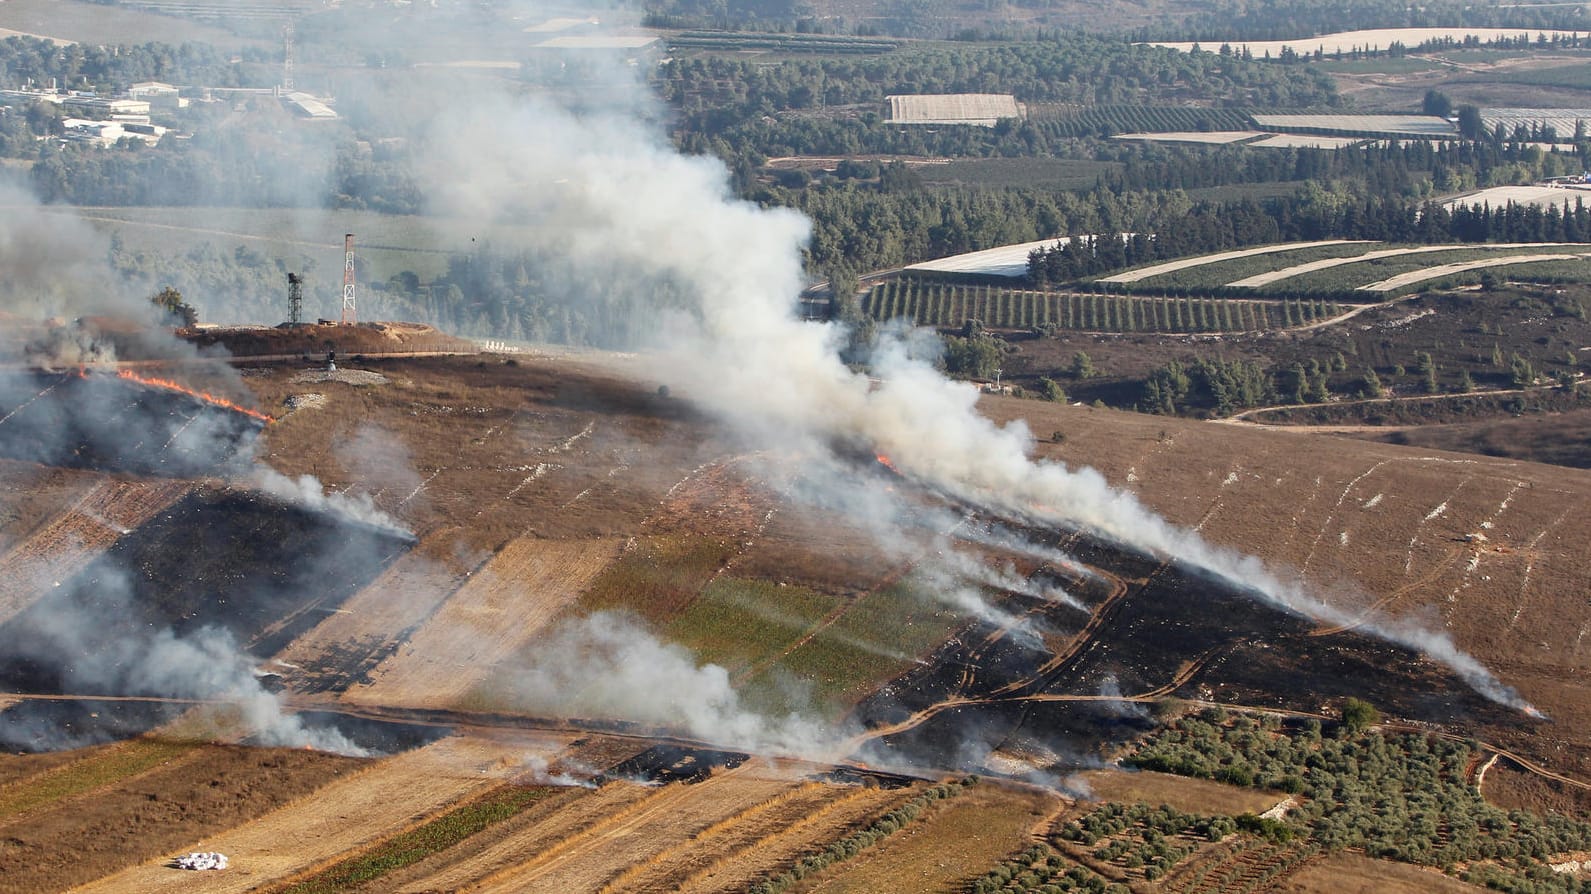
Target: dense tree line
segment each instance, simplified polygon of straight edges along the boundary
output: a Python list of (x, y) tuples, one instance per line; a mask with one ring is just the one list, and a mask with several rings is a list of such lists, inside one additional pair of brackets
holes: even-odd
[[(54, 80), (59, 87), (108, 91), (124, 90), (132, 84), (144, 81), (162, 81), (177, 84), (199, 84), (218, 87), (266, 86), (275, 81), (276, 69), (231, 62), (229, 55), (206, 43), (186, 42), (176, 45), (155, 42), (136, 45), (95, 46), (78, 43), (59, 45), (47, 40), (20, 36), (0, 40), (0, 85), (16, 89), (30, 82), (46, 88)], [(273, 63), (278, 61), (266, 51), (251, 48), (242, 55), (243, 63)]]
[(1317, 72), (1271, 66), (1229, 57), (1186, 53), (1075, 34), (1049, 41), (906, 51), (861, 58), (786, 61), (771, 65), (718, 57), (673, 59), (659, 73), (658, 90), (678, 111), (679, 140), (690, 151), (708, 151), (716, 140), (769, 155), (882, 151), (967, 155), (1032, 154), (1043, 130), (1032, 123), (1011, 123), (999, 128), (897, 128), (882, 124), (883, 99), (890, 94), (980, 92), (1013, 93), (1019, 101), (1094, 104), (1196, 101), (1235, 106), (1305, 107), (1336, 104), (1331, 81)]
[(1284, 197), (1265, 202), (1199, 203), (1174, 221), (1166, 219), (1153, 238), (1139, 233), (1125, 239), (1114, 232), (1061, 242), (1052, 247), (1035, 249), (1029, 256), (1028, 277), (1036, 285), (1065, 282), (1165, 259), (1265, 243), (1340, 238), (1427, 244), (1463, 242), (1591, 242), (1591, 208), (1578, 201), (1574, 207), (1508, 203), (1502, 206), (1462, 205), (1449, 209), (1439, 204), (1368, 198), (1339, 204), (1313, 203), (1307, 198)]
[(1457, 0), (1439, 0), (1413, 5), (1395, 0), (1224, 0), (1209, 10), (1176, 16), (1176, 20), (1132, 32), (1133, 40), (1228, 42), (1286, 39), (1351, 30), (1414, 27), (1510, 27), (1580, 31), (1591, 31), (1591, 15), (1581, 5), (1533, 4), (1486, 5)]
[(1370, 856), (1450, 869), (1468, 864), (1461, 877), (1504, 890), (1580, 894), (1591, 890), (1591, 883), (1553, 873), (1545, 864), (1547, 858), (1591, 847), (1591, 826), (1559, 815), (1503, 810), (1488, 804), (1468, 781), (1469, 768), (1479, 759), (1475, 745), (1426, 735), (1386, 733), (1347, 721), (1329, 729), (1316, 719), (1290, 726), (1273, 716), (1230, 715), (1217, 707), (1175, 721), (1151, 735), (1128, 761), (1141, 768), (1301, 793), (1303, 802), (1288, 816), (1288, 823), (1307, 832), (1313, 842), (1329, 850), (1361, 848)]

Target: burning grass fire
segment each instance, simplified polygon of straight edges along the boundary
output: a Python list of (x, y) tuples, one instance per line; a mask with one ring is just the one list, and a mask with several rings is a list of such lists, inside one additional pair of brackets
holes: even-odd
[(203, 391), (193, 389), (169, 379), (142, 376), (129, 370), (123, 369), (116, 372), (119, 378), (141, 384), (149, 387), (160, 388), (185, 394), (197, 400), (254, 418), (266, 424), (274, 423), (275, 419), (267, 414), (244, 407), (228, 399)]
[(264, 425), (274, 421), (269, 416), (213, 394), (196, 390), (176, 382), (122, 371), (114, 375), (98, 375), (88, 368), (65, 373), (36, 370), (0, 374), (0, 456), (50, 465), (171, 477), (206, 473), (243, 457)]

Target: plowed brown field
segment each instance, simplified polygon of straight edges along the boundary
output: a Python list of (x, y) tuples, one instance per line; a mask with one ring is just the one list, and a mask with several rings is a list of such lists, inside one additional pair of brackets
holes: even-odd
[(1063, 431), (1064, 444), (1039, 443), (1038, 453), (1064, 462), (1089, 464), (1175, 523), (1198, 528), (1207, 540), (1266, 558), (1283, 577), (1302, 577), (1319, 596), (1372, 623), (1371, 609), (1446, 634), (1556, 721), (1527, 735), (1512, 727), (1484, 730), (1485, 735), (1582, 778), (1591, 778), (1591, 740), (1570, 730), (1591, 730), (1591, 604), (1584, 597), (1584, 581), (1591, 578), (1591, 552), (1582, 547), (1591, 519), (1591, 472), (1515, 461), (1359, 442), (1325, 435), (1268, 432), (1104, 410), (1056, 407), (1031, 401), (986, 397), (979, 406), (997, 420), (1025, 417), (1034, 431)]
[(0, 822), (0, 836), (7, 844), (0, 852), (0, 892), (20, 894), (63, 890), (150, 859), (162, 859), (198, 840), (264, 814), (305, 795), (358, 766), (354, 759), (299, 750), (209, 746), (190, 750), (147, 771), (33, 808)]
[(998, 861), (1029, 844), (1034, 823), (1052, 814), (1058, 798), (1052, 794), (979, 785), (953, 799), (934, 801), (917, 820), (850, 860), (838, 863), (790, 890), (806, 892), (874, 892), (884, 890), (960, 890)]
[(768, 830), (762, 837), (751, 840), (734, 852), (721, 855), (694, 871), (680, 882), (677, 890), (691, 894), (725, 894), (744, 890), (758, 878), (792, 864), (800, 857), (841, 838), (910, 798), (913, 792), (875, 788), (854, 787), (830, 792), (825, 801), (785, 826)]
[(492, 673), (493, 667), (519, 650), (562, 610), (573, 603), (584, 589), (617, 554), (619, 543), (609, 540), (549, 541), (525, 537), (510, 543), (461, 587), (396, 653), (373, 672), (371, 684), (350, 690), (350, 700), (368, 703), (450, 707)]
[(647, 863), (706, 828), (797, 785), (789, 780), (760, 778), (745, 768), (718, 773), (699, 784), (670, 783), (626, 810), (616, 811), (579, 833), (542, 850), (525, 863), (489, 876), (466, 890), (499, 894), (532, 890), (565, 891), (594, 891), (613, 881), (629, 867)]
[(81, 891), (129, 894), (136, 892), (191, 891), (225, 894), (248, 891), (274, 879), (283, 878), (410, 826), (454, 802), (500, 782), (505, 746), (483, 741), (449, 738), (380, 762), (252, 822), (209, 836), (188, 834), (177, 849), (215, 850), (228, 854), (232, 866), (225, 872), (194, 873), (167, 868), (165, 855), (83, 887)]

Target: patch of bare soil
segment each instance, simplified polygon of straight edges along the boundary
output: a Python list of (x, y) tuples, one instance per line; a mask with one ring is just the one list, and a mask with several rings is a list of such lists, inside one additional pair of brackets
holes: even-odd
[(422, 353), (442, 352), (473, 353), (477, 350), (472, 342), (447, 335), (427, 325), (401, 322), (372, 322), (349, 326), (335, 325), (312, 325), (284, 328), (232, 328), (180, 330), (178, 335), (200, 347), (223, 346), (233, 357), (302, 354), (324, 359), (328, 351), (335, 351), (339, 358), (359, 354)]
[(836, 863), (812, 879), (790, 889), (801, 892), (869, 892), (901, 889), (909, 885), (912, 890), (961, 890), (995, 863), (1030, 843), (1033, 824), (1054, 811), (1056, 796), (1030, 790), (1013, 790), (992, 784), (976, 786), (957, 797), (933, 802), (917, 820), (852, 859)]
[(1550, 466), (1302, 434), (1241, 430), (1236, 427), (989, 397), (979, 406), (997, 420), (1025, 418), (1034, 432), (1062, 431), (1064, 442), (1038, 444), (1038, 452), (1054, 460), (1094, 466), (1115, 486), (1126, 488), (1173, 523), (1196, 529), (1210, 542), (1265, 558), (1283, 579), (1300, 578), (1320, 597), (1347, 610), (1361, 629), (1379, 616), (1401, 618), (1445, 634), (1555, 720), (1540, 730), (1521, 715), (1518, 723), (1474, 729), (1561, 772), (1591, 780), (1591, 677), (1591, 605), (1584, 600), (1582, 582), (1591, 577), (1591, 556), (1584, 551), (1582, 532), (1591, 521), (1591, 473)]
[(93, 473), (48, 467), (0, 458), (0, 555), (26, 538), (65, 507), (70, 505), (99, 479)]
[[(722, 447), (712, 443), (687, 404), (592, 370), (583, 360), (561, 357), (507, 361), (444, 357), (362, 364), (389, 377), (393, 384), (382, 388), (353, 388), (327, 382), (322, 412), (293, 412), (263, 432), (265, 460), (288, 476), (311, 474), (333, 489), (369, 494), (382, 509), (400, 518), (421, 536), (451, 528), (460, 554), (489, 554), (514, 537), (530, 534), (555, 539), (634, 535), (670, 489), (694, 469), (723, 455)], [(275, 408), (303, 390), (290, 382), (298, 367), (268, 367), (268, 374), (245, 379), (263, 406)]]
[(160, 859), (214, 834), (288, 804), (358, 767), (361, 761), (310, 751), (209, 745), (188, 758), (107, 789), (99, 789), (26, 813), (0, 825), (0, 892), (34, 893), (60, 890), (98, 878), (145, 860)]
[(1164, 803), (1184, 812), (1211, 814), (1263, 813), (1286, 797), (1279, 793), (1232, 786), (1215, 782), (1146, 771), (1132, 772), (1110, 769), (1084, 772), (1068, 778), (1067, 785), (1080, 787), (1092, 799), (1105, 802), (1140, 802), (1158, 806)]
[(1520, 809), (1541, 812), (1554, 812), (1570, 816), (1584, 816), (1591, 812), (1591, 794), (1582, 789), (1544, 778), (1521, 768), (1503, 757), (1486, 772), (1481, 792), (1488, 802), (1505, 809)]
[(1444, 875), (1434, 869), (1425, 869), (1407, 864), (1371, 859), (1355, 854), (1340, 852), (1308, 865), (1300, 871), (1275, 883), (1268, 890), (1293, 894), (1474, 894), (1486, 890)]
[(411, 638), (371, 674), (371, 684), (349, 691), (350, 701), (370, 703), (449, 707), (492, 674), (499, 663), (515, 654), (561, 611), (568, 607), (617, 554), (619, 545), (616, 541), (552, 541), (523, 537), (512, 542), (469, 578)]
[(1430, 449), (1464, 452), (1586, 469), (1591, 469), (1591, 409), (1572, 409), (1560, 412), (1527, 413), (1522, 416), (1401, 428), (1394, 432), (1378, 432), (1373, 429), (1350, 433), (1352, 437)]
[[(481, 741), (452, 738), (375, 763), (272, 812), (253, 811), (259, 818), (241, 825), (222, 826), (202, 839), (191, 834), (162, 850), (201, 848), (228, 854), (231, 864), (226, 872), (194, 873), (169, 868), (160, 856), (84, 887), (82, 891), (124, 894), (170, 891), (234, 892), (241, 894), (417, 824), (454, 803), (498, 783), (504, 765), (505, 747)], [(192, 774), (197, 785), (208, 785), (211, 779), (203, 774)]]

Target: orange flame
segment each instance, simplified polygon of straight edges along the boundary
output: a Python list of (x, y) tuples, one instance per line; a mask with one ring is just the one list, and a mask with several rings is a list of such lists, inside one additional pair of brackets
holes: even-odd
[(117, 372), (117, 377), (149, 386), (184, 393), (206, 403), (240, 413), (268, 424), (275, 421), (271, 416), (242, 406), (228, 399), (202, 391), (198, 391), (171, 380), (141, 376), (129, 370), (123, 369)]
[(898, 475), (900, 471), (892, 461), (885, 455), (880, 453), (875, 456), (877, 462)]

